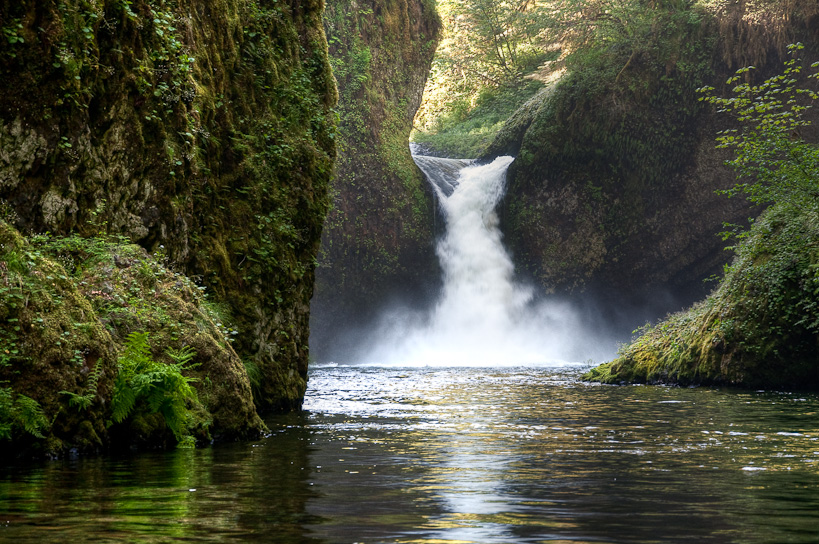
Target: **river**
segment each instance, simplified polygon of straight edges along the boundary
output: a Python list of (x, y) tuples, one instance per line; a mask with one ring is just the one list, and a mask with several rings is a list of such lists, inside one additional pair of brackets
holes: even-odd
[(580, 365), (509, 367), (398, 367), (321, 365), (312, 369), (304, 414), (268, 419), (273, 434), (255, 442), (217, 445), (204, 449), (136, 454), (124, 457), (65, 460), (5, 467), (0, 474), (0, 542), (112, 542), (437, 543), (646, 543), (657, 542), (816, 543), (819, 539), (819, 397), (811, 394), (636, 386), (600, 386), (579, 381)]
[(487, 165), (427, 157), (419, 161), (434, 186), (448, 226), (437, 247), (444, 276), (440, 299), (424, 312), (388, 308), (382, 323), (361, 339), (361, 353), (352, 364), (312, 364), (304, 413), (269, 419), (270, 435), (253, 443), (219, 444), (209, 448), (18, 465), (0, 468), (0, 540), (11, 542), (201, 542), (486, 544), (503, 543), (655, 543), (660, 542), (819, 543), (819, 395), (809, 394), (587, 384), (578, 379), (588, 364), (569, 363), (613, 354), (614, 338), (582, 318), (572, 306), (536, 298), (532, 287), (519, 280), (503, 243), (495, 207), (503, 194), (505, 173), (513, 158), (502, 157)]

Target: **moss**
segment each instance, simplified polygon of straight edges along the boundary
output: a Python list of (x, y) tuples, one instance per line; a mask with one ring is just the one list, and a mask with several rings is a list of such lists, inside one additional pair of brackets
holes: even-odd
[(819, 343), (819, 277), (816, 272), (819, 259), (818, 209), (795, 210), (780, 206), (770, 210), (757, 222), (738, 248), (736, 258), (718, 287), (704, 302), (646, 329), (640, 337), (622, 350), (619, 358), (590, 371), (584, 378), (605, 383), (628, 382), (690, 384), (725, 384), (757, 388), (819, 388), (819, 359), (816, 354)]
[[(428, 130), (417, 129), (411, 134), (412, 141), (422, 145), (432, 155), (456, 158), (472, 158), (505, 154), (516, 154), (518, 149), (500, 149), (506, 146), (493, 144), (497, 140), (507, 141), (514, 139), (509, 132), (515, 132), (520, 125), (520, 117), (528, 117), (533, 104), (539, 100), (544, 90), (543, 82), (529, 79), (511, 82), (497, 88), (485, 88), (465, 114), (461, 114), (458, 110), (437, 118), (433, 126)], [(527, 125), (532, 123), (529, 117)]]
[(698, 119), (703, 109), (694, 90), (711, 76), (715, 42), (697, 13), (689, 8), (678, 10), (646, 10), (645, 17), (654, 21), (640, 42), (631, 43), (625, 38), (601, 45), (574, 56), (566, 74), (513, 117), (490, 149), (497, 151), (517, 150), (519, 159), (510, 172), (508, 195), (504, 208), (511, 250), (524, 261), (525, 268), (547, 288), (570, 290), (599, 277), (608, 268), (618, 268), (608, 276), (624, 278), (620, 267), (635, 264), (635, 254), (646, 248), (649, 240), (639, 236), (659, 203), (673, 190), (671, 181), (678, 172), (691, 166), (699, 141)]
[[(0, 221), (0, 292), (0, 317), (0, 349), (11, 365), (5, 377), (14, 391), (38, 401), (52, 427), (41, 442), (21, 436), (22, 443), (31, 442), (36, 451), (60, 454), (70, 447), (92, 452), (111, 447), (168, 445), (175, 442), (161, 420), (142, 418), (111, 428), (109, 409), (117, 367), (117, 358), (131, 331), (149, 332), (155, 360), (169, 362), (166, 349), (187, 346), (193, 350), (196, 369), (192, 372), (200, 403), (190, 408), (195, 415), (191, 430), (202, 440), (256, 436), (266, 428), (256, 414), (246, 370), (232, 346), (230, 329), (208, 305), (204, 290), (179, 273), (172, 272), (142, 248), (115, 237), (99, 236), (92, 238), (36, 236), (27, 241), (5, 222)], [(94, 383), (88, 410), (69, 405), (71, 395), (86, 395), (91, 388)]]
[[(98, 445), (100, 435), (106, 436), (104, 415), (98, 411), (82, 417), (67, 408), (67, 398), (60, 396), (59, 391), (76, 391), (82, 389), (89, 373), (97, 368), (103, 369), (99, 387), (101, 394), (109, 393), (115, 370), (115, 345), (110, 335), (101, 324), (91, 304), (79, 291), (62, 265), (30, 246), (13, 228), (0, 221), (0, 297), (0, 350), (10, 365), (2, 379), (8, 380), (13, 391), (30, 397), (39, 403), (52, 427), (49, 435), (53, 444), (62, 449), (62, 444)], [(21, 444), (31, 443), (30, 437), (20, 436)]]
[[(208, 285), (213, 296), (229, 304), (239, 334), (235, 346), (243, 357), (253, 359), (268, 381), (294, 372), (294, 383), (303, 388), (307, 338), (307, 308), (312, 289), (314, 259), (328, 203), (327, 190), (335, 154), (333, 106), (337, 98), (321, 22), (322, 2), (298, 2), (151, 0), (88, 2), (83, 0), (17, 1), (0, 1), (1, 25), (14, 21), (24, 41), (0, 53), (0, 131), (4, 160), (0, 166), (0, 194), (19, 214), (17, 226), (27, 232), (92, 234), (101, 224), (107, 233), (124, 235), (152, 252), (163, 245), (174, 266)], [(273, 385), (259, 389), (258, 406), (262, 410), (281, 405)], [(295, 324), (294, 343), (278, 344), (279, 334)]]

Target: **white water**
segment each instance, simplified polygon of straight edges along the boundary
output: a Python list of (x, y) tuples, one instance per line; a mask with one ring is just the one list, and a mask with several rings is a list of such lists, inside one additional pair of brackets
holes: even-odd
[(506, 171), (514, 158), (505, 156), (485, 165), (470, 165), (470, 161), (421, 157), (414, 157), (435, 188), (447, 223), (446, 234), (438, 243), (437, 250), (443, 272), (443, 288), (437, 304), (426, 314), (413, 313), (403, 309), (395, 309), (387, 314), (362, 360), (377, 364), (436, 366), (443, 365), (495, 366), (529, 364), (562, 364), (612, 354), (612, 342), (594, 342), (583, 332), (579, 318), (566, 304), (534, 302), (532, 288), (516, 280), (513, 263), (504, 246), (495, 208), (503, 194)]

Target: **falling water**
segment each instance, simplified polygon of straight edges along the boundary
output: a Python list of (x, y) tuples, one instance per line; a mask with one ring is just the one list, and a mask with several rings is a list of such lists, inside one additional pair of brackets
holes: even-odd
[(438, 301), (430, 311), (421, 315), (404, 310), (393, 310), (386, 316), (377, 334), (377, 340), (364, 357), (364, 361), (382, 364), (456, 365), (495, 365), (550, 364), (600, 355), (588, 350), (588, 342), (581, 339), (579, 319), (566, 304), (535, 302), (532, 288), (516, 279), (513, 263), (503, 244), (496, 207), (503, 195), (506, 171), (514, 159), (508, 156), (500, 157), (485, 165), (473, 165), (472, 161), (415, 156), (415, 160), (434, 188), (446, 221), (446, 232), (437, 244), (437, 252), (443, 272), (443, 287)]

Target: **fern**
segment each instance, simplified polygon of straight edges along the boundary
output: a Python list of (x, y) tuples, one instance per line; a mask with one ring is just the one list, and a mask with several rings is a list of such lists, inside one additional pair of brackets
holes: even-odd
[(49, 428), (49, 421), (45, 416), (39, 403), (35, 400), (24, 395), (14, 394), (10, 387), (2, 387), (0, 391), (0, 440), (6, 440), (11, 439), (13, 430), (17, 428), (37, 438), (44, 438), (44, 432)]
[(137, 393), (130, 385), (129, 381), (120, 375), (115, 382), (114, 387), (114, 392), (111, 403), (112, 409), (112, 414), (111, 418), (113, 422), (120, 423), (126, 419), (132, 412), (137, 400)]
[(134, 332), (126, 339), (125, 350), (118, 362), (121, 368), (121, 372), (131, 376), (140, 372), (156, 364), (152, 358), (148, 338), (149, 336), (147, 332)]
[(154, 361), (151, 355), (148, 333), (131, 333), (127, 340), (125, 351), (118, 361), (119, 372), (115, 381), (112, 402), (112, 422), (121, 423), (139, 409), (145, 410), (148, 414), (158, 413), (162, 415), (165, 423), (180, 443), (186, 442), (188, 436), (187, 425), (191, 418), (188, 403), (197, 400), (197, 393), (190, 384), (196, 379), (184, 376), (181, 371), (194, 366), (190, 364), (196, 352), (187, 346), (177, 350), (168, 349), (166, 352), (174, 363), (164, 364)]
[(38, 438), (44, 438), (43, 431), (48, 428), (49, 424), (39, 403), (33, 399), (24, 395), (17, 395), (15, 402), (15, 411), (14, 413), (17, 425), (21, 427), (28, 433)]
[(63, 390), (59, 392), (69, 397), (68, 403), (70, 407), (74, 407), (81, 412), (89, 409), (93, 401), (93, 396), (89, 396), (88, 394), (81, 395), (71, 392)]
[(114, 386), (114, 393), (112, 399), (112, 420), (116, 423), (120, 423), (129, 417), (134, 408), (139, 397), (139, 393), (133, 382), (141, 382), (134, 378), (156, 364), (151, 357), (150, 348), (148, 341), (148, 332), (134, 332), (127, 338), (123, 355), (118, 360), (118, 372)]
[(67, 391), (60, 391), (61, 394), (66, 394), (69, 398), (68, 403), (70, 407), (75, 407), (81, 412), (89, 409), (97, 395), (97, 388), (99, 380), (102, 374), (102, 366), (98, 361), (93, 370), (89, 376), (86, 392), (82, 395)]
[(177, 365), (181, 368), (187, 366), (188, 369), (196, 368), (199, 364), (189, 364), (197, 353), (189, 346), (184, 346), (177, 350), (170, 348), (166, 349), (166, 354), (173, 360), (175, 365)]
[[(6, 386), (7, 381), (0, 379), (0, 440), (10, 440), (15, 429), (21, 430), (38, 438), (45, 438), (43, 433), (49, 429), (49, 421), (45, 416), (41, 407), (37, 401), (24, 395), (14, 393), (10, 387)], [(8, 359), (0, 359), (0, 367), (9, 366)]]

